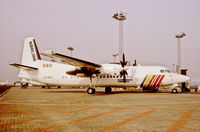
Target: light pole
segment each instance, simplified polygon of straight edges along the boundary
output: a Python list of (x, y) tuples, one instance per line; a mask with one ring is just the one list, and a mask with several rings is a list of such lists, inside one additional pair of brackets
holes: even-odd
[(72, 58), (73, 54), (72, 53), (74, 49), (73, 47), (68, 47), (66, 48), (70, 51), (70, 55)]
[(116, 57), (120, 54), (117, 53), (112, 55), (114, 60), (114, 63), (116, 63)]
[(175, 73), (175, 64), (173, 64), (173, 73)]
[(123, 59), (122, 58), (124, 51), (124, 46), (123, 31), (123, 22), (126, 18), (126, 17), (123, 12), (119, 12), (121, 13), (115, 13), (112, 17), (117, 20), (119, 21), (119, 61)]
[(181, 73), (181, 38), (182, 38), (187, 35), (184, 33), (180, 34), (178, 34), (174, 37), (177, 38), (177, 46), (178, 44), (177, 49), (177, 64), (176, 71), (177, 73)]

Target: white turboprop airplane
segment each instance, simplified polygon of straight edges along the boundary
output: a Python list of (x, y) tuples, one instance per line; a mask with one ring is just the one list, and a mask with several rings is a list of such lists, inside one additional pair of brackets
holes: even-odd
[(0, 85), (4, 86), (8, 83), (8, 79), (4, 82), (0, 82)]
[[(89, 95), (90, 94), (95, 94), (95, 87), (105, 87), (105, 92), (111, 92), (112, 88), (116, 88), (123, 87), (121, 88), (129, 87), (133, 87), (137, 88), (142, 87), (144, 91), (147, 90), (154, 92), (158, 90), (159, 87), (165, 87), (174, 86), (177, 84), (189, 81), (189, 77), (182, 75), (174, 73), (169, 72), (168, 68), (160, 66), (126, 66), (126, 62), (123, 54), (123, 59), (120, 63), (122, 65), (116, 64), (97, 64), (83, 60), (63, 55), (58, 53), (54, 53), (53, 51), (46, 51), (40, 54), (56, 59), (58, 59), (63, 63), (58, 63), (50, 61), (41, 60), (41, 58), (34, 38), (25, 38), (24, 45), (22, 59), (22, 63), (20, 64), (15, 63), (10, 65), (20, 68), (19, 77), (23, 79), (38, 83), (44, 85), (52, 85), (74, 87), (88, 87), (87, 91)], [(171, 92), (177, 92), (177, 88), (173, 88)]]

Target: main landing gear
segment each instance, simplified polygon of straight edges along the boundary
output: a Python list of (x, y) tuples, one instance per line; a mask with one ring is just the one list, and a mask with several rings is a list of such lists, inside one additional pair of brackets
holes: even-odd
[[(90, 76), (90, 86), (87, 90), (87, 93), (90, 94), (95, 94), (96, 90), (95, 87), (95, 83), (92, 87), (92, 76)], [(112, 92), (112, 88), (110, 87), (105, 87), (105, 92), (107, 93), (111, 93)]]
[[(91, 87), (90, 86), (87, 90), (87, 93), (90, 94), (95, 94), (96, 90), (95, 88)], [(111, 93), (112, 92), (112, 88), (110, 87), (105, 87), (105, 93)]]
[(157, 87), (150, 87), (146, 88), (148, 87), (143, 87), (143, 92), (150, 92), (155, 93), (159, 90), (158, 89)]
[(21, 83), (21, 88), (24, 89), (28, 88), (28, 83)]
[(96, 91), (95, 86), (95, 84), (93, 88), (92, 86), (92, 74), (90, 77), (90, 86), (87, 90), (87, 93), (90, 94), (95, 94)]
[(112, 92), (112, 88), (110, 87), (105, 87), (105, 92), (107, 93), (111, 93)]
[(90, 94), (94, 94), (96, 92), (95, 88), (90, 87), (87, 89), (87, 93)]

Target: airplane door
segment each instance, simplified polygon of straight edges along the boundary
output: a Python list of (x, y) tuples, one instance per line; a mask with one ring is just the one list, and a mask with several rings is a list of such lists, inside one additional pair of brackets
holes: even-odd
[(137, 70), (137, 68), (133, 68), (132, 71), (132, 76), (131, 74), (132, 78), (132, 82), (134, 83), (137, 83), (138, 80), (136, 76)]

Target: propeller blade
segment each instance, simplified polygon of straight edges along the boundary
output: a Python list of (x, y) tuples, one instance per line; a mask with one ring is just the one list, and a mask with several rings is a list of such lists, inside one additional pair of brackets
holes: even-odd
[(121, 66), (124, 68), (124, 66), (128, 65), (127, 64), (127, 61), (125, 59), (125, 54), (123, 54), (122, 59), (122, 61), (120, 61)]
[(124, 63), (125, 61), (125, 56), (124, 53), (122, 57), (124, 58), (122, 58)]
[(125, 54), (123, 54), (122, 57), (122, 61), (120, 61), (120, 63), (123, 69), (124, 70), (120, 71), (120, 77), (124, 76), (123, 77), (123, 82), (126, 83), (126, 75), (128, 75), (128, 74), (125, 68), (123, 68), (127, 65), (127, 61), (125, 59)]
[(127, 75), (129, 74), (127, 72), (124, 68), (121, 72), (120, 70), (120, 76)]
[(125, 70), (123, 70), (124, 74), (124, 75), (128, 75), (127, 71)]

